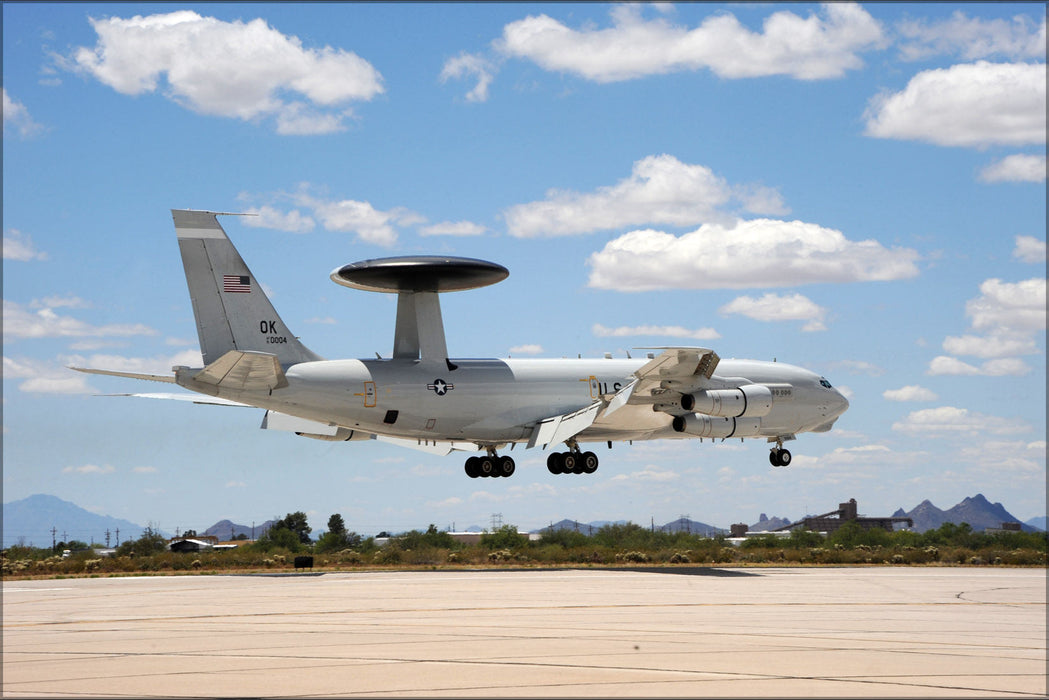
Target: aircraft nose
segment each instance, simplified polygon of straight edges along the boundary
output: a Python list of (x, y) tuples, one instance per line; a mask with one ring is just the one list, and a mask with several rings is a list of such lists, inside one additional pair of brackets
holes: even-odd
[(839, 391), (835, 390), (837, 395), (838, 400), (837, 405), (834, 410), (835, 410), (835, 415), (840, 416), (849, 408), (850, 404), (847, 398)]

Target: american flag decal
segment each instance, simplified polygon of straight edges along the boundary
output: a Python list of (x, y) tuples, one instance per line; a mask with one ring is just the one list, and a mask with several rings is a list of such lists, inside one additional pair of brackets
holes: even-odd
[(223, 275), (223, 291), (227, 293), (251, 293), (250, 276), (229, 275)]

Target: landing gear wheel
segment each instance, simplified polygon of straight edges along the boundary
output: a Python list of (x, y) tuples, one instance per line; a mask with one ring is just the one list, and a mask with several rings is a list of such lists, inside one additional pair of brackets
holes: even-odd
[(562, 457), (563, 473), (577, 473), (578, 460), (576, 454), (571, 452), (566, 452), (561, 455)]
[(472, 456), (467, 459), (465, 463), (465, 473), (471, 478), (476, 478), (480, 476), (479, 467), (480, 457)]
[(780, 448), (776, 449), (771, 449), (769, 457), (770, 463), (775, 467), (783, 467), (788, 466), (791, 462), (792, 457), (789, 450)]
[(481, 477), (489, 477), (497, 475), (494, 460), (490, 457), (478, 457), (478, 472)]
[(583, 473), (589, 474), (593, 473), (597, 470), (599, 463), (598, 456), (594, 453), (589, 451), (583, 453), (581, 456), (580, 465), (582, 468)]
[(548, 471), (552, 474), (562, 474), (564, 471), (564, 465), (562, 455), (563, 454), (555, 452), (548, 455), (547, 463)]
[(516, 466), (514, 460), (508, 456), (503, 456), (498, 461), (498, 475), (504, 477), (510, 477), (515, 471)]

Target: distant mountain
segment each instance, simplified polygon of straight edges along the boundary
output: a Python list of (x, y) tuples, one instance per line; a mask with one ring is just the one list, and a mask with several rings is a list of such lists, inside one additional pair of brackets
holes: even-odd
[[(910, 511), (906, 512), (901, 508), (893, 516), (910, 517), (914, 522), (914, 531), (921, 532), (938, 528), (946, 522), (960, 524), (966, 521), (976, 532), (989, 528), (996, 528), (1007, 522), (1019, 522), (1018, 518), (1009, 513), (1000, 503), (991, 503), (981, 493), (972, 497), (968, 497), (948, 510), (942, 510), (926, 499)], [(1022, 524), (1024, 531), (1030, 531), (1034, 529), (1030, 524)]]
[(543, 527), (532, 532), (541, 533), (547, 531), (572, 530), (587, 533), (590, 525), (567, 519), (563, 519), (546, 527)]
[(706, 535), (726, 534), (725, 530), (712, 525), (682, 517), (681, 518), (661, 526), (660, 530), (671, 533), (682, 532), (682, 531), (695, 534)]
[(566, 529), (584, 533), (588, 535), (592, 535), (602, 528), (611, 525), (624, 525), (629, 522), (624, 520), (616, 521), (593, 521), (588, 523), (584, 523), (568, 519), (564, 519), (551, 525), (531, 531), (534, 533), (540, 533), (554, 530), (554, 531)]
[(943, 523), (949, 520), (946, 512), (937, 507), (927, 499), (926, 499), (910, 511), (905, 511), (901, 508), (896, 511), (893, 515), (895, 517), (908, 517), (912, 519), (914, 524), (912, 529), (917, 532), (924, 532), (928, 530), (939, 528)]
[[(50, 495), (37, 494), (21, 500), (3, 504), (3, 547), (21, 544), (37, 547), (50, 547), (53, 541), (69, 541), (74, 540), (90, 543), (106, 544), (106, 530), (110, 532), (110, 545), (114, 546), (119, 543), (140, 538), (145, 527), (126, 520), (92, 513), (72, 503)], [(55, 529), (54, 540), (51, 528)]]
[(748, 527), (748, 532), (766, 532), (790, 525), (793, 521), (786, 518), (778, 517), (768, 518), (765, 513), (761, 513), (758, 522)]
[(244, 535), (248, 538), (258, 539), (277, 521), (269, 520), (254, 526), (236, 524), (229, 520), (225, 519), (218, 522), (208, 528), (203, 532), (198, 534), (206, 536), (215, 536), (221, 541), (231, 540), (235, 539), (240, 535)]
[(1047, 527), (1047, 516), (1040, 516), (1029, 519), (1025, 524), (1037, 530), (1046, 531)]

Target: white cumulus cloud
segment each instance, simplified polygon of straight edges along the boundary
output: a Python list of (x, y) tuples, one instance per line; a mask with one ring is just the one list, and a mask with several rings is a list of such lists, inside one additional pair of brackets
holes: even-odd
[(2, 91), (3, 125), (4, 135), (8, 133), (9, 128), (14, 130), (23, 138), (27, 138), (41, 131), (44, 128), (33, 120), (27, 108), (20, 102), (9, 96), (5, 87)]
[(944, 146), (982, 147), (996, 144), (1007, 145), (1045, 144), (1046, 137), (1046, 63), (994, 63), (978, 62), (919, 72), (900, 93), (878, 95), (872, 100), (865, 115), (867, 135), (882, 138), (925, 141)]
[[(369, 63), (351, 51), (329, 47), (307, 49), (297, 37), (284, 35), (261, 19), (228, 22), (184, 10), (163, 14), (125, 18), (89, 19), (98, 37), (95, 47), (78, 47), (71, 59), (72, 67), (129, 96), (160, 91), (177, 103), (202, 114), (250, 120), (274, 117), (281, 134), (327, 133), (342, 130), (348, 102), (370, 99), (383, 92), (381, 74)], [(299, 99), (286, 100), (288, 94), (298, 95)]]
[(1030, 431), (1031, 426), (1023, 422), (973, 412), (963, 408), (945, 406), (915, 411), (893, 424), (892, 429), (900, 432), (934, 436), (950, 436), (986, 433), (997, 435), (1015, 434)]
[(1024, 362), (1017, 358), (1000, 358), (986, 361), (979, 366), (971, 364), (950, 356), (938, 356), (930, 362), (927, 374), (934, 376), (941, 375), (968, 376), (1022, 376), (1030, 372), (1030, 367)]
[(884, 391), (882, 395), (885, 399), (892, 401), (902, 402), (933, 401), (938, 399), (938, 395), (931, 390), (917, 385), (909, 385), (898, 389)]
[(477, 236), (486, 233), (488, 229), (481, 225), (468, 221), (457, 221), (455, 222), (445, 221), (422, 227), (418, 230), (421, 236), (435, 236), (439, 235), (458, 236), (462, 237), (469, 236)]
[(489, 87), (494, 78), (495, 68), (494, 64), (484, 56), (462, 52), (457, 56), (447, 60), (442, 68), (440, 79), (442, 83), (450, 79), (458, 79), (473, 77), (477, 82), (475, 86), (466, 96), (467, 101), (476, 102), (485, 102), (488, 98)]
[(1015, 240), (1015, 247), (1013, 253), (1013, 257), (1023, 262), (1030, 263), (1046, 263), (1046, 241), (1037, 239), (1030, 236), (1017, 236)]
[(546, 15), (531, 16), (505, 25), (501, 39), (494, 44), (503, 55), (530, 60), (546, 70), (571, 73), (596, 82), (622, 81), (652, 75), (708, 68), (721, 78), (741, 78), (781, 75), (803, 80), (836, 78), (863, 65), (859, 52), (881, 47), (885, 41), (881, 25), (856, 3), (831, 3), (822, 6), (820, 12), (801, 17), (784, 9), (765, 18), (761, 33), (744, 27), (734, 15), (723, 11), (713, 15), (694, 28), (675, 25), (663, 18), (644, 19), (641, 6), (624, 4), (612, 7), (612, 27), (574, 29)]
[(611, 186), (603, 186), (590, 194), (552, 189), (544, 200), (513, 206), (504, 211), (508, 232), (515, 237), (537, 237), (579, 234), (644, 224), (663, 224), (675, 226), (687, 226), (726, 216), (719, 210), (731, 201), (734, 192), (727, 182), (705, 166), (683, 163), (673, 156), (664, 154), (649, 156), (635, 162), (630, 176)]
[(937, 55), (956, 55), (965, 60), (973, 60), (998, 56), (1010, 59), (1044, 59), (1046, 52), (1046, 21), (1043, 15), (1040, 25), (1034, 18), (1024, 15), (1016, 15), (1010, 20), (1002, 18), (987, 19), (968, 16), (960, 10), (956, 10), (948, 19), (937, 21), (921, 19), (906, 20), (898, 23), (897, 30), (904, 40), (900, 42), (900, 53), (902, 60), (918, 60)]
[(918, 274), (916, 251), (904, 248), (887, 249), (875, 240), (851, 241), (839, 231), (800, 221), (757, 219), (737, 222), (734, 227), (706, 223), (696, 231), (679, 236), (653, 230), (632, 231), (611, 241), (589, 258), (591, 287), (627, 291), (642, 291), (662, 289), (727, 289), (783, 287), (817, 283), (834, 283), (907, 279)]
[(110, 324), (95, 326), (75, 318), (56, 313), (53, 308), (46, 306), (35, 311), (30, 311), (20, 304), (4, 299), (3, 305), (4, 338), (85, 337), (99, 337), (157, 335), (156, 330), (142, 324)]
[(62, 469), (63, 473), (72, 473), (94, 475), (101, 475), (113, 473), (117, 470), (111, 465), (98, 466), (100, 465), (87, 464), (79, 467), (69, 466)]
[(315, 223), (312, 217), (303, 214), (297, 209), (285, 212), (268, 205), (250, 208), (247, 213), (256, 215), (245, 217), (243, 221), (246, 225), (254, 227), (279, 230), (296, 233), (304, 233), (314, 230)]
[(1044, 182), (1046, 178), (1046, 155), (1013, 154), (984, 168), (979, 175), (980, 180), (988, 183), (999, 182)]
[(716, 330), (709, 328), (690, 329), (680, 326), (663, 326), (655, 325), (623, 326), (612, 328), (599, 324), (593, 324), (592, 329), (593, 334), (597, 337), (620, 337), (653, 336), (694, 339), (699, 340), (712, 340), (722, 337)]
[(827, 330), (824, 321), (828, 310), (816, 304), (805, 296), (798, 294), (783, 296), (772, 293), (768, 293), (759, 298), (744, 296), (739, 297), (718, 309), (718, 313), (724, 315), (739, 314), (755, 320), (766, 322), (779, 321), (805, 321), (809, 322), (803, 327), (803, 331), (818, 331)]
[(508, 351), (512, 354), (537, 355), (543, 352), (542, 346), (538, 344), (524, 344), (511, 347)]
[(9, 229), (2, 238), (3, 259), (19, 261), (48, 260), (48, 255), (44, 252), (37, 250), (30, 236), (16, 229)]

